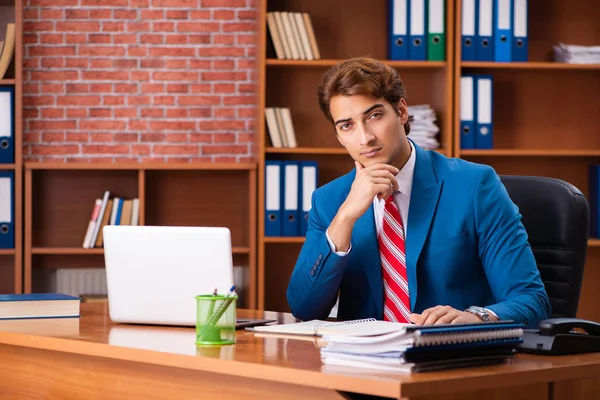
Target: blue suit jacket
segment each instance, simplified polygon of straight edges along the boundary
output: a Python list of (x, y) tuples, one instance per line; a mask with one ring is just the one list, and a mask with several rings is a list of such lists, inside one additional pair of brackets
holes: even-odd
[[(445, 157), (435, 152), (423, 150), (415, 144), (416, 160), (409, 210), (406, 249), (407, 274), (412, 312), (419, 313), (432, 306), (448, 305), (462, 311), (472, 305), (489, 308), (504, 320), (510, 319), (534, 326), (541, 320), (550, 317), (550, 303), (536, 265), (518, 209), (510, 199), (498, 176), (491, 167)], [(355, 169), (318, 189), (312, 195), (312, 208), (309, 214), (307, 236), (287, 287), (287, 297), (292, 313), (298, 318), (305, 320), (327, 318), (339, 295), (338, 318), (343, 320), (373, 317), (382, 320), (384, 294), (373, 206), (354, 224), (351, 241), (352, 249), (347, 256), (339, 256), (331, 251), (325, 233), (349, 192), (355, 176)]]

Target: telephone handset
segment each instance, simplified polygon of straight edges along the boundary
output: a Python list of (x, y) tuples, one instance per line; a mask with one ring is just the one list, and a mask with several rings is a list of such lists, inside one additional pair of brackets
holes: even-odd
[[(519, 346), (519, 351), (527, 353), (554, 355), (575, 354), (593, 352), (600, 352), (600, 323), (574, 318), (552, 318), (541, 321), (537, 330), (525, 330), (523, 338), (523, 342)], [(582, 333), (573, 329), (585, 331)]]

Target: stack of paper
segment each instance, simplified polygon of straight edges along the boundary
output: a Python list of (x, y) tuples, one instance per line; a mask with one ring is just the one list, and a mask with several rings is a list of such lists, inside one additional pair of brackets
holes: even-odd
[(596, 64), (600, 63), (600, 46), (588, 46), (568, 45), (561, 43), (554, 46), (554, 60), (557, 62), (561, 62), (575, 64)]
[(524, 325), (510, 321), (488, 323), (431, 325), (425, 326), (382, 321), (369, 318), (357, 320), (333, 322), (317, 320), (286, 324), (259, 326), (246, 329), (261, 333), (283, 335), (287, 338), (315, 337), (320, 348), (321, 359), (325, 369), (332, 370), (339, 368), (356, 368), (382, 370), (397, 372), (413, 372), (502, 363), (514, 358), (519, 344), (523, 342)]
[(523, 326), (508, 322), (504, 323), (427, 326), (407, 326), (403, 329), (380, 335), (363, 336), (324, 334), (322, 338), (321, 359), (325, 366), (352, 367), (400, 372), (413, 372), (446, 369), (467, 366), (495, 364), (514, 358), (518, 344), (522, 342)]
[(411, 139), (419, 146), (425, 149), (438, 149), (440, 146), (438, 139), (439, 128), (436, 124), (437, 118), (436, 111), (427, 104), (423, 105), (408, 106), (409, 115), (413, 115), (413, 120), (410, 124), (410, 132), (408, 136)]

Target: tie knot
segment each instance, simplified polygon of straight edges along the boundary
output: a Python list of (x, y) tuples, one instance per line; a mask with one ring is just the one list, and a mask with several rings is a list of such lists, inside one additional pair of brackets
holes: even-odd
[(390, 203), (394, 201), (394, 195), (392, 194), (390, 194), (386, 200), (386, 203)]

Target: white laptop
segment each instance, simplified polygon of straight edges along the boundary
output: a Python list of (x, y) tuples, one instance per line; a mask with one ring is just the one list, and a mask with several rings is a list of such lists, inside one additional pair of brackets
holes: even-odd
[(196, 303), (195, 296), (201, 294), (211, 294), (216, 287), (219, 294), (226, 294), (233, 284), (232, 248), (230, 230), (223, 227), (124, 226), (105, 225), (103, 231), (109, 314), (112, 321), (120, 323), (130, 323), (192, 326), (196, 324)]

